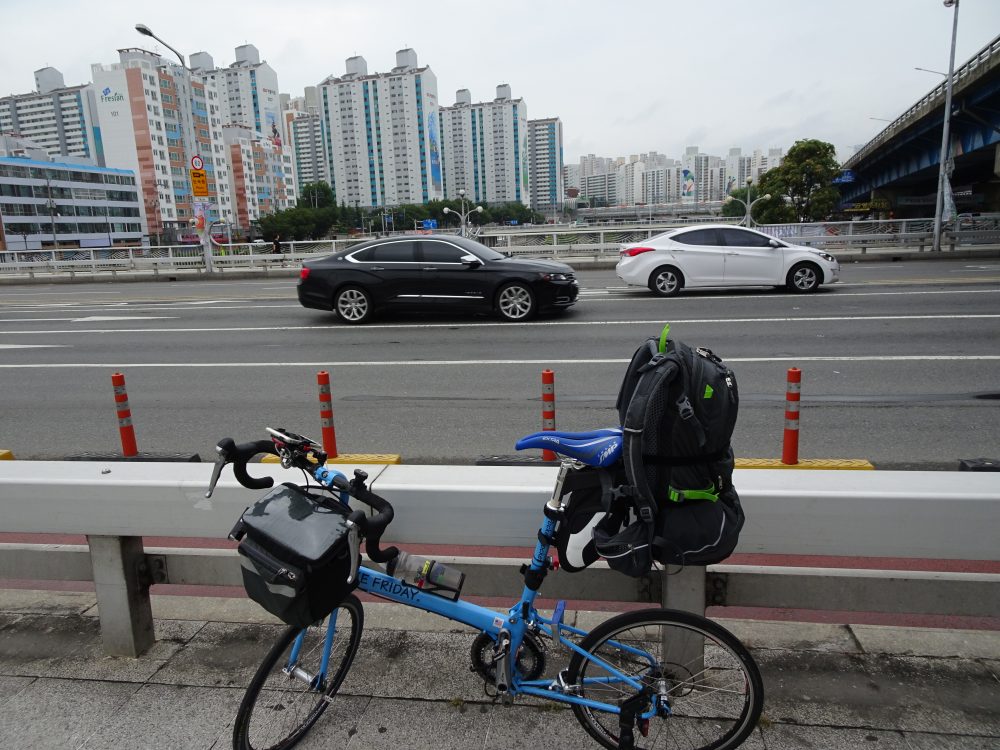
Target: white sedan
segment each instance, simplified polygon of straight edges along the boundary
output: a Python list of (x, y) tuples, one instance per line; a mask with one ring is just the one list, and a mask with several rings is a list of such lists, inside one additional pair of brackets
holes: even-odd
[(835, 257), (823, 251), (787, 243), (757, 231), (733, 225), (695, 225), (671, 230), (642, 242), (623, 246), (616, 269), (617, 275), (628, 284), (647, 287), (657, 296), (670, 297), (679, 293), (682, 288), (741, 286), (785, 286), (791, 291), (801, 293), (816, 291), (820, 284), (838, 282), (840, 267)]

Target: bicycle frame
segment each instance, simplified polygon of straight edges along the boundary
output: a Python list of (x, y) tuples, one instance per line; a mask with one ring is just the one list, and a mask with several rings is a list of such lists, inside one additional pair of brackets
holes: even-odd
[[(587, 683), (621, 684), (637, 691), (645, 689), (643, 683), (590, 654), (564, 635), (585, 636), (589, 632), (561, 623), (562, 608), (558, 607), (554, 618), (545, 618), (533, 607), (537, 592), (525, 585), (520, 599), (505, 613), (462, 600), (453, 601), (432, 593), (426, 592), (378, 570), (362, 566), (359, 570), (359, 590), (384, 599), (438, 615), (487, 633), (496, 641), (503, 629), (510, 635), (510, 653), (516, 655), (528, 630), (543, 632), (568, 649), (587, 656), (590, 662), (607, 671), (607, 676), (588, 678)], [(516, 659), (511, 658), (512, 670), (510, 695), (526, 694), (565, 703), (578, 705), (613, 714), (621, 714), (620, 706), (592, 700), (573, 694), (560, 675), (556, 680), (522, 680), (516, 669)], [(549, 543), (543, 540), (552, 539), (557, 526), (556, 521), (545, 517), (529, 569), (538, 572), (545, 570), (548, 564)], [(336, 623), (336, 609), (328, 623), (320, 674), (313, 678), (314, 687), (324, 684)], [(648, 661), (652, 667), (657, 663), (653, 655), (632, 646), (612, 641), (612, 645)], [(295, 641), (285, 672), (293, 675), (304, 631)], [(649, 707), (637, 719), (651, 719), (660, 709), (659, 695), (651, 694)], [(557, 482), (557, 495), (562, 482)]]

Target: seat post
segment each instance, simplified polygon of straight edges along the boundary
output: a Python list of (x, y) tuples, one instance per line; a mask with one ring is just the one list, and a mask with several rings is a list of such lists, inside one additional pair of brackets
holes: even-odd
[(562, 492), (566, 477), (571, 469), (581, 466), (582, 464), (574, 459), (567, 458), (563, 458), (560, 463), (560, 467), (554, 487), (552, 496), (547, 503), (546, 507), (553, 511), (558, 512), (562, 510), (562, 504), (561, 502)]

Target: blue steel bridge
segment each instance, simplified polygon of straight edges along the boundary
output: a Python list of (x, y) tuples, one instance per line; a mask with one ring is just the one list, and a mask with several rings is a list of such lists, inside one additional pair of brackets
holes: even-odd
[[(886, 219), (891, 212), (896, 218), (933, 216), (940, 163), (946, 80), (941, 83), (918, 101), (844, 163), (843, 168), (853, 173), (854, 181), (841, 185), (842, 209), (849, 212), (879, 214)], [(958, 213), (1000, 212), (1000, 40), (999, 36), (955, 70), (950, 131), (950, 153), (955, 162), (950, 179)]]

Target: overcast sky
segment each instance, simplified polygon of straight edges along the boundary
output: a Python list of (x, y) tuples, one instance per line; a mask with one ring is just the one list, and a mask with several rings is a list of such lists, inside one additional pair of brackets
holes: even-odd
[[(183, 0), (155, 3), (108, 0), (89, 6), (67, 0), (2, 0), (2, 33), (0, 37), (0, 95), (27, 93), (34, 88), (33, 70), (48, 66), (61, 70), (68, 86), (90, 81), (90, 64), (116, 62), (118, 48), (136, 46), (173, 55), (133, 29), (140, 21), (183, 54), (209, 51), (218, 67), (232, 63), (236, 46), (251, 42), (276, 71), (282, 92), (301, 97), (304, 87), (345, 72), (344, 59), (356, 54), (366, 58), (370, 74), (394, 67), (396, 50), (410, 46), (437, 75), (440, 104), (453, 105), (456, 89), (469, 88), (475, 102), (493, 99), (497, 83), (509, 83), (513, 96), (525, 99), (529, 119), (558, 116), (563, 121), (566, 163), (588, 154), (611, 157), (654, 151), (678, 158), (686, 146), (698, 145), (703, 153), (725, 155), (730, 147), (786, 149), (800, 137), (832, 141), (843, 160), (888, 124), (870, 118), (894, 119), (942, 79), (913, 67), (947, 71), (953, 11), (937, 0), (609, 0), (472, 2), (393, 0), (242, 0), (238, 3)], [(1000, 0), (960, 0), (956, 68), (1000, 34)]]

